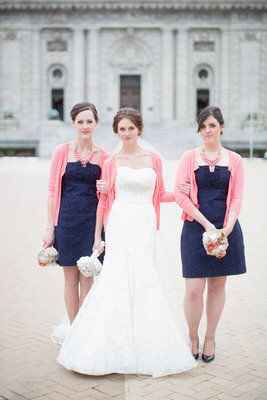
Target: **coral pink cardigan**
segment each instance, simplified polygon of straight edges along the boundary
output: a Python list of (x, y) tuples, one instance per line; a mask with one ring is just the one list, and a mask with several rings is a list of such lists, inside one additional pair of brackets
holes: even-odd
[[(199, 207), (198, 202), (198, 190), (194, 172), (198, 167), (196, 156), (196, 149), (189, 150), (184, 153), (181, 159), (177, 170), (175, 182), (175, 189), (174, 191), (175, 199), (178, 204), (183, 210), (182, 219), (185, 220), (193, 221), (193, 217), (194, 207)], [(240, 212), (243, 195), (244, 185), (244, 169), (242, 159), (239, 154), (229, 150), (227, 150), (229, 155), (229, 164), (228, 168), (230, 171), (230, 176), (227, 199), (226, 202), (226, 211), (224, 225), (227, 223), (230, 211), (234, 211), (238, 217)], [(186, 195), (178, 190), (178, 184), (191, 183), (190, 195)]]
[[(57, 225), (60, 206), (61, 196), (61, 188), (62, 178), (65, 172), (66, 167), (68, 159), (69, 149), (69, 143), (65, 143), (57, 146), (53, 155), (50, 168), (49, 186), (48, 191), (48, 196), (54, 200), (53, 209), (53, 222), (55, 226)], [(99, 148), (100, 153), (99, 164), (102, 170), (104, 162), (108, 157), (108, 155), (103, 149)]]
[[(98, 205), (97, 214), (103, 218), (104, 225), (106, 225), (108, 218), (108, 216), (115, 198), (115, 183), (117, 170), (115, 157), (107, 159), (104, 164), (102, 172), (102, 177), (108, 184), (108, 193), (100, 193), (100, 199)], [(157, 154), (151, 153), (152, 159), (152, 166), (156, 174), (156, 182), (152, 200), (156, 215), (157, 229), (159, 229), (160, 221), (160, 202), (175, 202), (174, 194), (170, 192), (165, 191), (164, 183), (162, 173), (162, 163), (160, 158)]]

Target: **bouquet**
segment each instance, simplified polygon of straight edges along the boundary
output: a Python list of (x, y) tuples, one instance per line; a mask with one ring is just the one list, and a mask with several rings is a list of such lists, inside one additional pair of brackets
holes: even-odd
[(39, 267), (46, 267), (50, 265), (55, 265), (58, 257), (58, 253), (56, 249), (52, 246), (50, 247), (44, 248), (40, 250), (37, 257)]
[(224, 256), (228, 247), (228, 241), (223, 230), (221, 229), (214, 229), (203, 233), (202, 239), (203, 245), (208, 255), (219, 257), (219, 258)]
[(104, 242), (101, 242), (101, 248), (99, 251), (98, 249), (94, 250), (91, 256), (88, 256), (80, 257), (76, 264), (81, 273), (86, 277), (93, 277), (97, 276), (101, 272), (102, 266), (102, 265), (98, 258), (101, 253), (103, 252), (104, 248)]

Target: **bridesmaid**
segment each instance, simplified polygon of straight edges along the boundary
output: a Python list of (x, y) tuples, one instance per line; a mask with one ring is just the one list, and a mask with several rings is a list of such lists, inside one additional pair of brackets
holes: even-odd
[[(176, 201), (183, 210), (182, 218), (184, 221), (181, 238), (181, 252), (183, 276), (185, 280), (186, 289), (184, 307), (190, 335), (192, 352), (196, 360), (199, 356), (199, 340), (198, 331), (203, 312), (203, 301), (205, 287), (207, 286), (207, 298), (206, 302), (207, 324), (202, 354), (202, 361), (211, 362), (215, 357), (215, 334), (225, 303), (225, 288), (227, 276), (242, 274), (246, 272), (243, 237), (238, 218), (240, 211), (243, 194), (244, 178), (243, 162), (238, 154), (223, 147), (221, 141), (224, 125), (223, 115), (218, 107), (210, 106), (201, 111), (198, 117), (198, 131), (202, 140), (202, 146), (185, 152), (182, 157), (176, 174), (175, 195)], [(202, 243), (202, 233), (214, 228), (223, 229), (229, 241), (229, 246), (225, 254), (221, 254), (218, 258), (207, 255)]]
[(76, 136), (73, 141), (59, 145), (55, 150), (52, 159), (50, 171), (48, 205), (48, 220), (43, 242), (45, 248), (54, 244), (59, 253), (58, 264), (63, 267), (65, 282), (64, 297), (70, 324), (75, 317), (92, 284), (92, 278), (87, 278), (80, 274), (75, 262), (82, 256), (87, 256), (91, 254), (93, 244), (96, 219), (96, 211), (98, 203), (98, 191), (105, 191), (105, 183), (100, 179), (102, 166), (108, 154), (101, 148), (94, 144), (92, 137), (98, 122), (98, 112), (93, 104), (85, 102), (74, 105), (70, 113), (76, 132)]

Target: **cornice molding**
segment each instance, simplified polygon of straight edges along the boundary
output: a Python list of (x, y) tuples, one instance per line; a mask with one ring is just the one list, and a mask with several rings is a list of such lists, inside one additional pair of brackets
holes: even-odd
[(3, 1), (0, 0), (0, 10), (11, 11), (72, 11), (83, 10), (81, 11), (92, 10), (98, 11), (107, 10), (162, 10), (195, 11), (260, 11), (267, 10), (267, 4), (266, 0), (259, 0), (246, 1), (242, 0), (236, 1), (232, 0), (223, 2), (218, 0), (209, 1), (205, 0), (185, 1), (166, 1), (162, 0), (156, 1), (138, 1), (126, 1), (103, 1), (99, 0), (75, 1), (63, 0), (43, 1), (39, 0), (33, 1), (23, 1), (19, 0)]

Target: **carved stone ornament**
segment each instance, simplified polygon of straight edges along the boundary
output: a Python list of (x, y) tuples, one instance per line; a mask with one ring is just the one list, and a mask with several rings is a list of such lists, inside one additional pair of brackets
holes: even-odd
[(64, 52), (68, 50), (68, 45), (67, 41), (62, 39), (61, 37), (58, 37), (53, 40), (51, 40), (47, 41), (47, 51), (52, 52)]
[(116, 10), (131, 10), (132, 12), (139, 9), (146, 10), (166, 10), (170, 12), (174, 10), (192, 10), (196, 11), (205, 10), (216, 10), (220, 11), (225, 10), (242, 10), (243, 12), (246, 10), (267, 10), (267, 3), (263, 0), (256, 0), (248, 2), (232, 0), (224, 1), (205, 1), (207, 0), (192, 1), (188, 0), (180, 1), (156, 0), (158, 1), (142, 0), (129, 0), (107, 1), (91, 0), (83, 1), (79, 0), (67, 1), (58, 0), (50, 1), (26, 1), (14, 0), (12, 1), (4, 1), (0, 3), (0, 10), (23, 10), (54, 11), (67, 11), (72, 12), (78, 10), (86, 11), (87, 10), (107, 10), (111, 11)]
[(203, 29), (195, 30), (195, 29), (191, 31), (192, 33), (192, 40), (195, 42), (199, 42), (210, 43), (215, 42), (218, 35), (219, 34), (219, 30), (217, 29)]
[(110, 61), (110, 65), (117, 68), (130, 70), (143, 69), (147, 67), (151, 64), (151, 56), (141, 41), (137, 41), (133, 36), (126, 35), (123, 39), (116, 43), (111, 52)]
[(241, 40), (250, 41), (258, 41), (260, 40), (260, 36), (259, 32), (251, 31), (246, 31), (242, 36)]
[(194, 47), (194, 51), (205, 52), (214, 52), (215, 50), (215, 43), (212, 41), (195, 41), (193, 47)]

